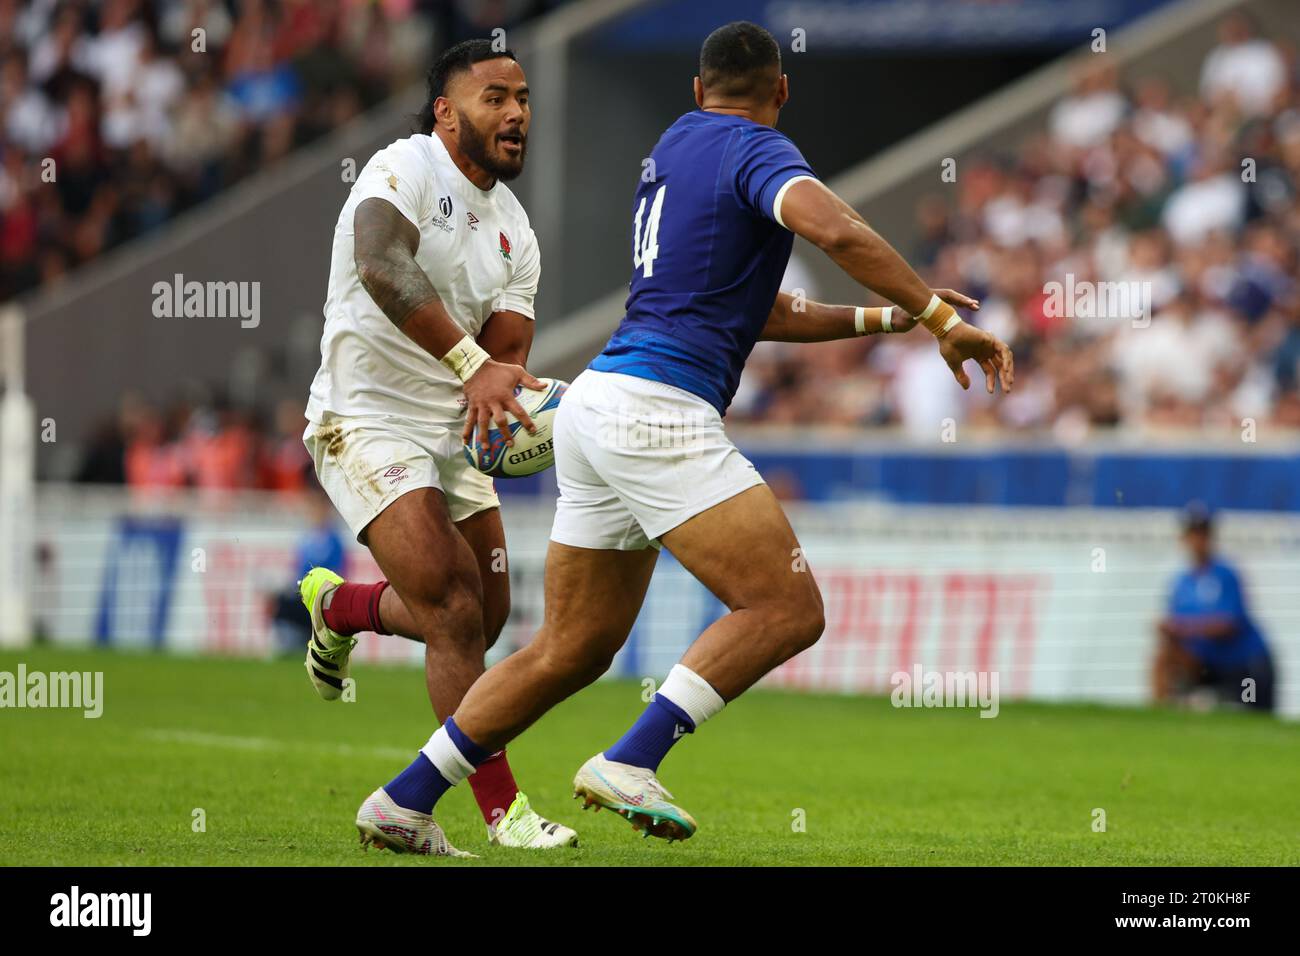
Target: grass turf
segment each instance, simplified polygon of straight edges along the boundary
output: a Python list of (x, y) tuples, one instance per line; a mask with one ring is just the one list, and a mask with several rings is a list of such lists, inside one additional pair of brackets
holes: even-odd
[[(581, 762), (617, 737), (642, 709), (639, 684), (604, 681), (558, 707), (509, 749), (517, 777), (541, 813), (579, 828), (581, 848), (540, 854), (489, 847), (467, 786), (447, 795), (437, 812), (453, 843), (483, 855), (480, 861), (436, 861), (358, 849), (352, 814), (364, 796), (407, 764), (434, 726), (418, 669), (365, 667), (356, 671), (358, 702), (326, 704), (315, 698), (298, 661), (267, 662), (40, 649), (0, 655), (0, 671), (104, 671), (104, 714), (96, 721), (69, 710), (0, 710), (0, 865), (342, 865), (397, 866), (554, 865), (949, 865), (1295, 865), (1300, 863), (1300, 726), (1247, 716), (1005, 702), (997, 719), (981, 719), (971, 710), (892, 709), (887, 699), (751, 692), (675, 750), (664, 764), (662, 778), (702, 825), (696, 837), (677, 845), (642, 839), (619, 816), (578, 812), (569, 783)], [(1093, 832), (1093, 808), (1106, 810), (1106, 833)], [(206, 814), (206, 833), (191, 828), (196, 807)]]

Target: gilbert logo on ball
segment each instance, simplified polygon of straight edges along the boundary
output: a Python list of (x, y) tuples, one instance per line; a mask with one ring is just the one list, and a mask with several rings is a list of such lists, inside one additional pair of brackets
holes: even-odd
[(472, 466), (485, 474), (498, 478), (513, 478), (530, 476), (550, 468), (554, 463), (553, 426), (555, 415), (568, 384), (555, 379), (538, 379), (545, 386), (540, 390), (516, 387), (515, 394), (523, 408), (537, 427), (535, 434), (530, 434), (513, 416), (507, 413), (508, 431), (514, 442), (513, 448), (506, 445), (506, 435), (493, 424), (485, 438), (476, 425), (463, 453)]

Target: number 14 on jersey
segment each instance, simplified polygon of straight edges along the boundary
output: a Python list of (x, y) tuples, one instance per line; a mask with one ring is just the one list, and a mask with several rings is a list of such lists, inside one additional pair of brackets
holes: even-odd
[(642, 268), (644, 277), (653, 277), (653, 264), (659, 253), (658, 236), (659, 226), (667, 185), (663, 183), (655, 193), (647, 222), (645, 226), (644, 242), (642, 232), (642, 222), (646, 204), (646, 197), (642, 197), (637, 209), (634, 220), (634, 268)]

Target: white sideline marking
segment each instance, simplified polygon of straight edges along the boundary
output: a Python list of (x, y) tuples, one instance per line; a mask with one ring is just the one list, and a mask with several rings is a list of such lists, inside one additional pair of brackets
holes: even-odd
[(414, 749), (390, 747), (358, 747), (346, 744), (324, 744), (313, 741), (290, 741), (261, 737), (225, 735), (194, 731), (164, 728), (141, 731), (140, 736), (158, 742), (187, 744), (206, 747), (217, 747), (253, 751), (310, 751), (346, 757), (381, 757), (385, 759), (400, 759), (412, 757)]

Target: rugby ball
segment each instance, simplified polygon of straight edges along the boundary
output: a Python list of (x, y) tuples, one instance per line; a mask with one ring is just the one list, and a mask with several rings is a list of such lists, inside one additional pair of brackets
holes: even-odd
[(490, 428), (486, 439), (481, 438), (477, 424), (463, 450), (467, 459), (474, 468), (494, 478), (513, 478), (530, 476), (550, 468), (554, 464), (553, 425), (555, 413), (569, 384), (558, 379), (538, 379), (545, 387), (539, 391), (518, 385), (515, 390), (516, 397), (536, 426), (536, 433), (530, 434), (510, 413), (506, 413), (510, 435), (514, 442), (513, 447), (507, 446), (505, 435), (494, 425)]

